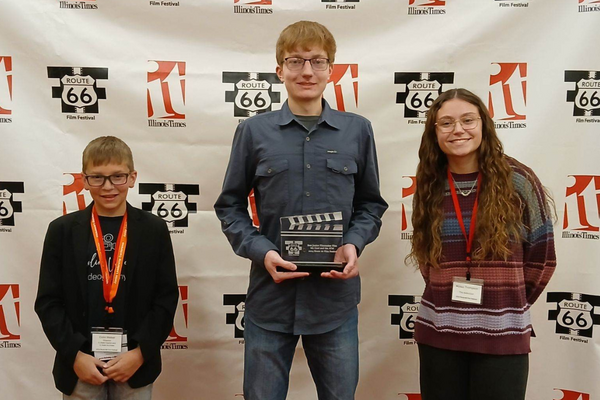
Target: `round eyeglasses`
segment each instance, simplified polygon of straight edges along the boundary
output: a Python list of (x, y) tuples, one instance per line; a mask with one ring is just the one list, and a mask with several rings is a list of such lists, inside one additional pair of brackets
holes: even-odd
[(449, 118), (443, 118), (434, 124), (439, 128), (441, 132), (446, 133), (452, 133), (455, 129), (456, 123), (460, 123), (460, 124), (464, 130), (470, 130), (475, 129), (478, 125), (478, 121), (482, 118), (468, 115), (460, 118), (461, 119), (456, 120)]

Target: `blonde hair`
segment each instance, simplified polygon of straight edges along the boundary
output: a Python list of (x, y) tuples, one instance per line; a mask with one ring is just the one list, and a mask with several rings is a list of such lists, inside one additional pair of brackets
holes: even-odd
[(327, 54), (330, 64), (335, 63), (336, 43), (334, 38), (330, 31), (324, 26), (316, 22), (308, 21), (300, 21), (286, 27), (281, 33), (276, 45), (276, 58), (279, 66), (283, 65), (285, 53), (293, 51), (298, 48), (307, 50), (315, 46), (321, 47)]
[(134, 167), (133, 156), (131, 150), (127, 144), (119, 138), (112, 136), (103, 136), (95, 139), (90, 142), (83, 151), (82, 162), (82, 172), (86, 173), (86, 169), (90, 164), (93, 166), (105, 165), (110, 163), (125, 164), (129, 168), (129, 172), (134, 171)]

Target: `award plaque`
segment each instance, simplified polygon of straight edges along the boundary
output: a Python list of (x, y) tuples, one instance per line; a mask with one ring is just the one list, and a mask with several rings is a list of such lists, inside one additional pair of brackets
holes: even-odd
[[(293, 263), (299, 268), (295, 271), (316, 273), (327, 272), (332, 270), (343, 271), (344, 263), (334, 261), (334, 257), (337, 250), (343, 243), (343, 227), (342, 212), (280, 217), (281, 231), (281, 246), (282, 258)], [(286, 269), (278, 268), (279, 271), (290, 272)]]

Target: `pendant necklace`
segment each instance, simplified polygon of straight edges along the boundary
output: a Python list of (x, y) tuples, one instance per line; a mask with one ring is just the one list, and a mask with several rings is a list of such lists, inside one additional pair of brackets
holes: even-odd
[(473, 191), (477, 182), (477, 179), (474, 181), (472, 186), (468, 191), (464, 191), (460, 188), (458, 186), (453, 176), (452, 175), (452, 179), (455, 187), (462, 196), (465, 197), (469, 196)]

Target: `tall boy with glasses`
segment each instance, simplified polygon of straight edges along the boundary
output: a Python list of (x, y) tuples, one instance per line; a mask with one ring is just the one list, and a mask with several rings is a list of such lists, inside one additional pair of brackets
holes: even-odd
[(178, 299), (178, 290), (173, 251), (168, 229), (163, 219), (128, 205), (126, 198), (129, 188), (133, 188), (137, 176), (130, 148), (121, 140), (107, 135), (90, 142), (83, 153), (84, 188), (89, 190), (93, 201), (87, 208), (58, 218), (50, 223), (44, 242), (35, 310), (39, 317), (45, 333), (56, 352), (53, 372), (56, 386), (64, 395), (63, 399), (126, 400), (143, 400), (151, 398), (152, 384), (161, 372), (160, 347), (170, 332)]
[[(358, 269), (358, 257), (366, 245), (377, 237), (387, 205), (380, 194), (377, 161), (372, 129), (369, 121), (357, 115), (332, 110), (322, 96), (332, 71), (336, 48), (335, 40), (326, 27), (314, 22), (300, 21), (285, 28), (278, 39), (276, 51), (277, 63), (276, 72), (287, 90), (288, 98), (280, 110), (255, 116), (239, 124), (233, 142), (230, 159), (221, 194), (214, 206), (222, 227), (236, 254), (252, 260), (245, 312), (245, 346), (244, 395), (246, 400), (278, 400), (286, 398), (292, 361), (300, 335), (320, 400), (353, 400), (358, 380), (358, 362), (357, 305), (360, 299), (360, 281)], [(342, 272), (332, 270), (318, 274), (297, 271), (296, 265), (281, 258), (280, 217), (331, 213), (342, 214), (343, 244), (335, 252), (335, 260), (346, 264)], [(261, 227), (257, 231), (247, 212), (247, 196), (253, 188)]]

